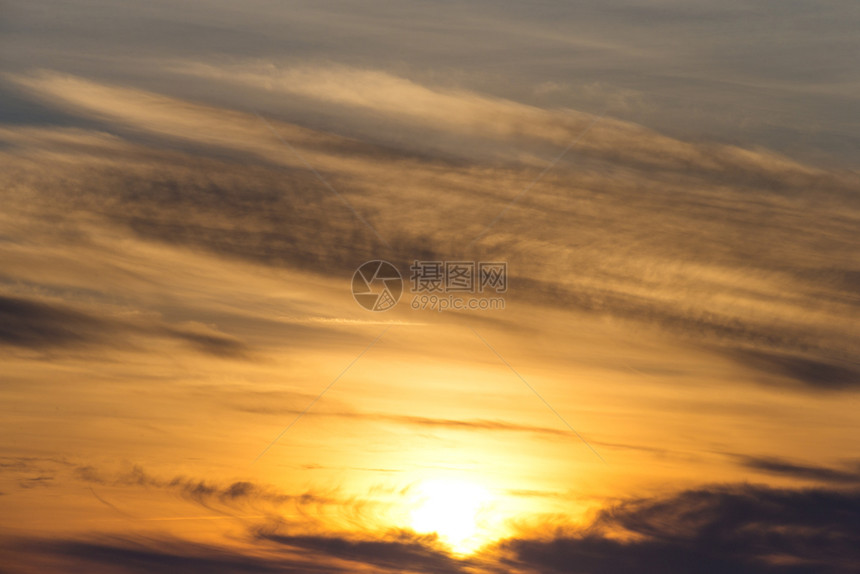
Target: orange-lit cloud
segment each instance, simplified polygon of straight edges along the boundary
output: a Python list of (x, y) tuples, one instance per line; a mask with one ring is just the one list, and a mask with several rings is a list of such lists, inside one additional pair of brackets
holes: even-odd
[[(543, 109), (463, 90), (427, 86), (380, 71), (341, 67), (286, 67), (240, 64), (224, 68), (187, 63), (176, 72), (256, 90), (322, 99), (328, 106), (404, 124), (403, 135), (420, 138), (402, 147), (298, 126), (262, 114), (291, 150), (255, 114), (55, 72), (22, 73), (7, 77), (33, 98), (94, 125), (0, 127), (0, 261), (0, 349), (4, 400), (2, 498), (23, 544), (4, 547), (3, 555), (49, 569), (68, 562), (99, 572), (136, 558), (143, 568), (218, 571), (398, 571), (451, 572), (548, 571), (581, 562), (594, 572), (620, 571), (659, 555), (679, 569), (712, 557), (706, 540), (718, 526), (718, 542), (732, 548), (713, 571), (752, 572), (763, 564), (805, 564), (840, 573), (815, 531), (837, 532), (831, 552), (852, 563), (858, 448), (844, 439), (858, 428), (853, 400), (858, 384), (856, 228), (860, 220), (858, 175), (808, 165), (765, 150), (680, 140), (607, 116), (476, 242), (471, 243), (593, 119), (590, 114)], [(374, 257), (390, 260), (405, 272), (414, 259), (507, 260), (512, 275), (504, 312), (420, 313), (403, 304), (381, 316), (357, 307), (348, 288), (355, 267)], [(481, 487), (495, 529), (482, 550), (468, 556), (453, 555), (442, 539), (412, 531), (409, 520), (422, 484), (432, 481)], [(462, 135), (471, 149), (440, 152), (437, 143)], [(341, 200), (345, 199), (391, 246), (385, 247)], [(609, 464), (594, 455), (558, 417), (577, 429)], [(838, 516), (808, 510), (813, 501), (846, 513)], [(309, 163), (339, 194), (332, 193), (304, 164)]]

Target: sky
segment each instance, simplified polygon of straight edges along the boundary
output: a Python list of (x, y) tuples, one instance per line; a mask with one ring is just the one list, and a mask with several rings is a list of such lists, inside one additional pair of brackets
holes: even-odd
[[(4, 0), (0, 11), (0, 572), (153, 572), (666, 573), (850, 573), (860, 569), (860, 165), (859, 5), (850, 1), (712, 2), (296, 2)], [(448, 269), (472, 269), (467, 289)]]

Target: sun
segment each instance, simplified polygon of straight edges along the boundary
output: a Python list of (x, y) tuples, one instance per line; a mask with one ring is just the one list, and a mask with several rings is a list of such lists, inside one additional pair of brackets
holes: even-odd
[(411, 516), (411, 526), (417, 533), (434, 533), (456, 553), (465, 554), (472, 552), (488, 541), (483, 530), (482, 515), (491, 500), (490, 492), (476, 484), (457, 480), (434, 480), (422, 483), (419, 487), (419, 498)]

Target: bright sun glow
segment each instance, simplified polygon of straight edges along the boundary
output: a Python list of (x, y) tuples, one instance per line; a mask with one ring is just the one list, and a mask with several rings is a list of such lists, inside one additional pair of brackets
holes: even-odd
[(421, 484), (418, 506), (411, 514), (412, 529), (420, 533), (435, 533), (457, 553), (470, 553), (487, 541), (482, 532), (481, 519), (482, 512), (490, 500), (489, 492), (475, 484), (454, 480), (438, 480)]

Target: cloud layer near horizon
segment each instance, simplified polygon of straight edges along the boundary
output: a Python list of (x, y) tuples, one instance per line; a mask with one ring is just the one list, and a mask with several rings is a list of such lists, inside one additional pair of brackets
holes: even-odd
[[(642, 498), (617, 500), (599, 511), (588, 523), (576, 526), (546, 522), (541, 529), (506, 538), (472, 556), (452, 556), (434, 537), (393, 529), (370, 536), (318, 529), (291, 516), (290, 507), (298, 508), (309, 521), (324, 506), (335, 507), (355, 521), (377, 520), (381, 512), (370, 501), (346, 498), (334, 491), (290, 496), (271, 488), (246, 481), (223, 485), (182, 476), (167, 480), (154, 477), (138, 466), (108, 477), (94, 468), (72, 466), (79, 481), (103, 489), (113, 486), (162, 490), (180, 496), (184, 503), (208, 514), (196, 520), (223, 518), (240, 527), (240, 533), (226, 544), (215, 545), (142, 529), (140, 519), (99, 496), (90, 486), (93, 496), (137, 531), (119, 534), (99, 533), (49, 539), (42, 537), (18, 538), (0, 547), (12, 573), (55, 568), (118, 573), (178, 569), (188, 572), (435, 572), (475, 572), (485, 574), (504, 572), (608, 573), (632, 569), (641, 572), (774, 573), (848, 573), (859, 558), (856, 525), (860, 517), (860, 493), (855, 489), (780, 489), (757, 485), (704, 485), (695, 489)], [(32, 460), (18, 469), (36, 465)]]

